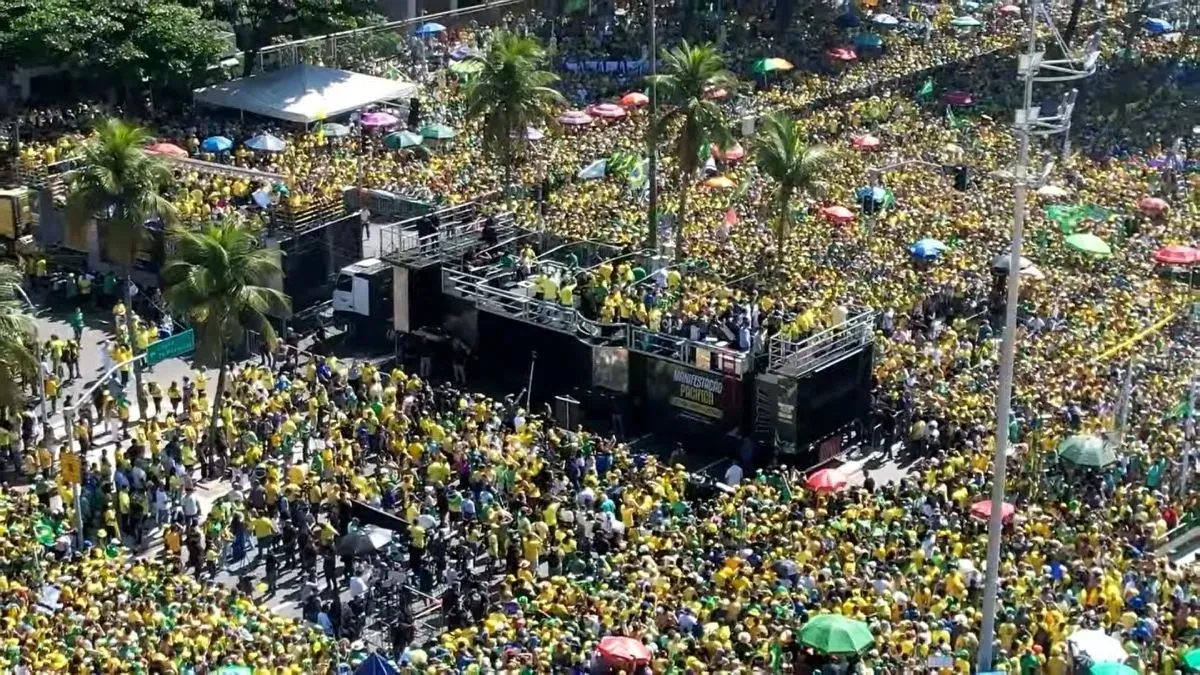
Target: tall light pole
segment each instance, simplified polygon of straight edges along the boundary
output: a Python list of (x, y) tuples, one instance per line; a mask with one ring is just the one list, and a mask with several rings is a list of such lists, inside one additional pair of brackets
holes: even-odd
[[(1009, 426), (1014, 371), (1017, 313), (1020, 285), (1020, 268), (1026, 196), (1030, 186), (1044, 182), (1053, 167), (1053, 163), (1045, 165), (1040, 176), (1031, 176), (1029, 162), (1031, 137), (1067, 132), (1077, 93), (1074, 89), (1065, 95), (1055, 114), (1043, 117), (1033, 103), (1033, 86), (1035, 82), (1062, 82), (1082, 79), (1094, 72), (1099, 53), (1098, 39), (1093, 38), (1082, 55), (1075, 56), (1064, 44), (1048, 14), (1043, 15), (1039, 0), (1031, 0), (1028, 21), (1028, 51), (1019, 57), (1018, 72), (1024, 83), (1023, 105), (1015, 117), (1015, 131), (1019, 141), (1018, 162), (1011, 177), (1014, 183), (1014, 215), (1007, 284), (1004, 330), (1002, 336), (999, 381), (996, 400), (996, 430), (994, 442), (993, 481), (989, 522), (982, 623), (976, 672), (991, 672), (997, 607), (998, 582)], [(1056, 37), (1064, 55), (1062, 60), (1045, 60), (1037, 48), (1038, 24), (1044, 18), (1049, 30)]]
[(650, 36), (649, 45), (650, 51), (649, 58), (650, 74), (652, 82), (650, 89), (650, 110), (648, 136), (649, 153), (648, 160), (649, 199), (648, 214), (648, 235), (655, 244), (654, 256), (658, 255), (659, 245), (657, 239), (658, 215), (658, 180), (657, 171), (658, 167), (657, 150), (658, 141), (657, 136), (658, 105), (657, 88), (653, 81), (657, 74), (656, 6), (656, 0), (649, 0), (649, 30)]

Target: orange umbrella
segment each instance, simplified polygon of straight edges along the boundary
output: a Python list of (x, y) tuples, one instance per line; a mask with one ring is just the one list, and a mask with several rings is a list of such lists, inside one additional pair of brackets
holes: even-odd
[(728, 177), (722, 176), (716, 176), (706, 180), (703, 184), (707, 187), (717, 189), (726, 189), (735, 187), (736, 183)]
[(146, 151), (152, 153), (184, 158), (189, 156), (188, 151), (176, 145), (169, 143), (161, 142), (152, 144), (146, 147)]
[(809, 476), (806, 482), (810, 489), (819, 492), (835, 492), (845, 487), (848, 481), (845, 475), (835, 469), (822, 469)]
[(644, 93), (634, 91), (636, 92), (630, 92), (621, 97), (619, 104), (627, 108), (636, 108), (645, 105), (649, 103), (649, 97)]

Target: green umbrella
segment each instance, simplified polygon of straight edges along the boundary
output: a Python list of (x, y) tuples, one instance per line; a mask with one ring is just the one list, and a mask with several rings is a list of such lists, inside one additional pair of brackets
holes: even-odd
[(452, 127), (442, 124), (436, 123), (424, 126), (420, 130), (421, 136), (427, 139), (434, 139), (438, 140), (451, 138), (456, 135), (456, 131)]
[(763, 74), (775, 71), (783, 71), (792, 70), (794, 67), (792, 63), (782, 58), (775, 57), (758, 60), (753, 67), (754, 74)]
[(1191, 671), (1200, 671), (1200, 648), (1196, 648), (1185, 653), (1182, 658), (1183, 665)]
[(827, 654), (850, 653), (858, 653), (873, 644), (874, 640), (869, 628), (866, 623), (835, 614), (823, 614), (813, 618), (802, 627), (799, 634), (801, 642)]
[(1088, 233), (1077, 233), (1066, 237), (1065, 241), (1068, 246), (1081, 252), (1097, 256), (1106, 256), (1111, 254), (1111, 247), (1105, 242), (1094, 234)]
[(243, 665), (232, 665), (223, 667), (216, 671), (215, 675), (252, 675), (253, 671), (251, 667)]
[(1137, 671), (1133, 668), (1122, 663), (1112, 662), (1094, 663), (1090, 668), (1090, 675), (1137, 675)]
[(408, 148), (421, 145), (424, 139), (421, 135), (407, 131), (400, 131), (391, 133), (384, 137), (384, 145), (389, 148), (396, 149)]
[(950, 22), (952, 26), (963, 28), (969, 28), (981, 26), (982, 22), (971, 16), (961, 16), (954, 19)]
[(1117, 458), (1112, 446), (1099, 437), (1088, 435), (1076, 435), (1067, 438), (1059, 445), (1057, 450), (1059, 458), (1081, 466), (1100, 468), (1116, 462)]
[(466, 76), (476, 74), (482, 71), (484, 65), (481, 61), (473, 60), (454, 61), (449, 67), (449, 71), (457, 75)]

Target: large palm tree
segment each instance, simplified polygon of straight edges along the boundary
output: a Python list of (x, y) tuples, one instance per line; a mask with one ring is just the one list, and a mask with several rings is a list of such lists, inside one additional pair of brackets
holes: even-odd
[(481, 120), (484, 149), (504, 165), (506, 190), (511, 187), (513, 167), (517, 157), (517, 144), (523, 141), (525, 130), (528, 126), (542, 126), (552, 118), (556, 107), (565, 103), (563, 96), (553, 86), (559, 79), (557, 75), (542, 68), (546, 60), (545, 50), (537, 40), (502, 31), (495, 36), (486, 54), (475, 58), (482, 63), (482, 70), (473, 77), (466, 90), (467, 118)]
[[(133, 288), (132, 272), (140, 251), (147, 239), (147, 222), (156, 219), (168, 223), (173, 221), (175, 213), (173, 206), (163, 195), (163, 189), (173, 180), (170, 171), (161, 158), (145, 152), (145, 147), (154, 140), (146, 129), (115, 119), (109, 119), (97, 127), (95, 135), (84, 144), (81, 153), (82, 169), (73, 177), (67, 203), (68, 218), (80, 226), (91, 218), (99, 218), (105, 222), (104, 243), (110, 255), (123, 270), (125, 278), (126, 330), (132, 349), (136, 349), (132, 307)], [(146, 403), (142, 395), (142, 369), (139, 361), (134, 363), (135, 385), (140, 410), (145, 410)]]
[(786, 114), (778, 112), (765, 117), (754, 143), (755, 162), (759, 171), (774, 181), (773, 200), (779, 212), (775, 230), (776, 240), (776, 264), (781, 263), (786, 239), (792, 221), (791, 200), (796, 192), (811, 194), (823, 192), (826, 187), (824, 176), (833, 159), (833, 154), (828, 148), (819, 145), (807, 146), (805, 135), (800, 124)]
[(197, 336), (197, 347), (200, 354), (216, 360), (219, 365), (217, 384), (204, 455), (209, 459), (224, 394), (231, 345), (243, 343), (246, 329), (256, 330), (273, 350), (278, 338), (267, 317), (268, 313), (282, 313), (290, 310), (290, 297), (267, 285), (282, 272), (278, 250), (261, 247), (255, 230), (239, 219), (232, 218), (218, 223), (212, 223), (199, 230), (173, 229), (170, 234), (175, 244), (175, 252), (163, 268), (167, 302), (171, 308), (188, 319)]
[(27, 312), (27, 303), (20, 287), (23, 275), (15, 268), (8, 264), (0, 266), (0, 408), (6, 411), (19, 410), (24, 407), (24, 399), (20, 382), (37, 376), (38, 364), (29, 344), (36, 339), (32, 317)]
[(700, 153), (710, 142), (725, 148), (730, 138), (727, 120), (718, 102), (709, 97), (709, 92), (721, 89), (729, 90), (736, 86), (736, 77), (724, 67), (723, 57), (712, 44), (691, 45), (685, 40), (680, 45), (663, 53), (659, 73), (649, 80), (666, 112), (658, 121), (657, 138), (668, 138), (673, 134), (672, 146), (677, 164), (677, 178), (680, 192), (676, 218), (677, 223), (675, 252), (678, 259), (683, 257), (683, 233), (686, 221), (687, 195), (700, 164)]

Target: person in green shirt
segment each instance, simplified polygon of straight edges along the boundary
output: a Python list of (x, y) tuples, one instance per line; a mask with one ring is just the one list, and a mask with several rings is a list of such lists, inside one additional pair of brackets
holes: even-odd
[(84, 318), (81, 309), (77, 306), (74, 310), (69, 319), (69, 323), (74, 331), (74, 338), (77, 342), (81, 341), (84, 324)]

